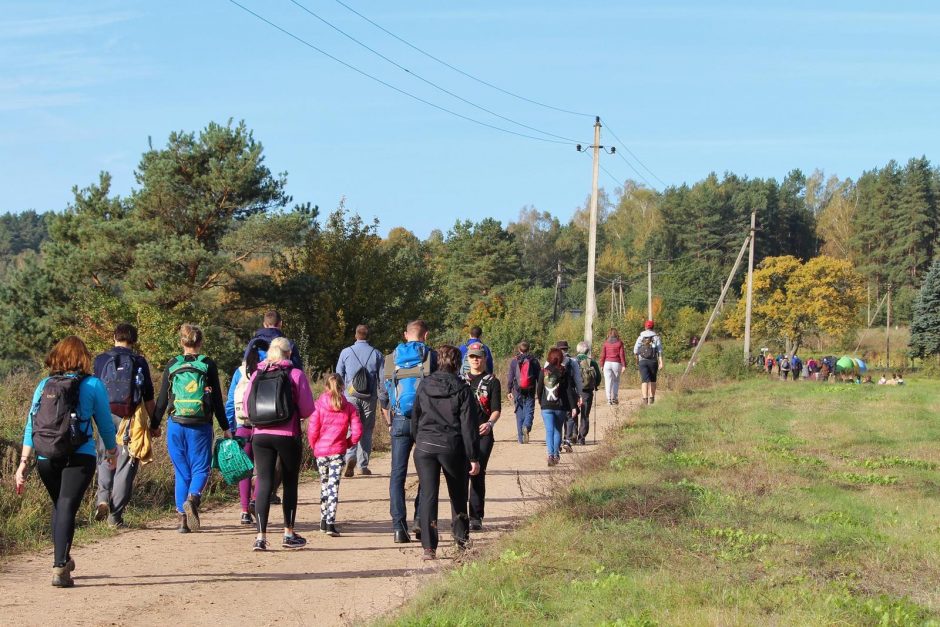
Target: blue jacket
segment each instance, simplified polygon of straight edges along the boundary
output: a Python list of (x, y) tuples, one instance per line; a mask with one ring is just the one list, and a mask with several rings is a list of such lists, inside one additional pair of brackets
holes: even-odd
[[(111, 413), (107, 392), (101, 380), (92, 376), (88, 376), (80, 383), (78, 410), (80, 429), (88, 436), (88, 440), (75, 450), (75, 454), (96, 455), (95, 442), (92, 425), (92, 418), (107, 449), (113, 449), (116, 445), (116, 433)], [(45, 377), (38, 385), (33, 396), (26, 424), (23, 440), (23, 446), (33, 447), (32, 432), (32, 421), (37, 410), (43, 389), (49, 377)], [(66, 376), (76, 376), (71, 373)]]
[[(351, 383), (352, 379), (360, 368), (365, 368), (369, 377), (369, 391), (374, 398), (377, 394), (377, 383), (383, 379), (384, 361), (382, 354), (365, 340), (357, 340), (354, 344), (341, 351), (336, 367), (336, 372), (342, 377), (347, 388)], [(354, 398), (347, 395), (350, 400)]]
[[(248, 354), (248, 349), (254, 339), (259, 338), (266, 340), (269, 344), (271, 340), (280, 337), (285, 337), (283, 333), (277, 328), (269, 328), (265, 327), (257, 330), (251, 341), (248, 344), (243, 355), (243, 361), (247, 360)], [(289, 340), (291, 349), (291, 361), (294, 367), (303, 370), (303, 360), (293, 340)], [(260, 359), (264, 359), (263, 353)]]
[(228, 388), (228, 392), (225, 407), (225, 414), (228, 421), (230, 430), (234, 433), (238, 426), (235, 417), (235, 391), (238, 384), (242, 377), (240, 366), (234, 372)]
[(492, 374), (494, 371), (494, 365), (491, 351), (487, 345), (482, 342), (479, 338), (470, 338), (467, 342), (459, 347), (461, 353), (462, 361), (465, 360), (468, 348), (471, 344), (478, 343), (482, 345), (485, 355), (485, 362), (486, 364), (485, 369), (488, 374)]

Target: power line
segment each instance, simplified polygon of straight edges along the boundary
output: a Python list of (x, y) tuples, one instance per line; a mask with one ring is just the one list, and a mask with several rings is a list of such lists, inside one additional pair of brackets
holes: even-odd
[(522, 123), (477, 104), (431, 81), (416, 73), (351, 35), (304, 5), (297, 0), (288, 0), (294, 5), (332, 29), (390, 64), (430, 86), (456, 99), (477, 109), (515, 125), (529, 130), (572, 143), (577, 143), (579, 141), (562, 136)]
[(340, 0), (335, 0), (337, 3), (383, 32), (425, 56), (446, 67), (470, 79), (507, 95), (541, 107), (569, 114), (587, 117), (594, 117), (594, 115), (566, 109), (554, 106), (532, 99), (528, 98), (502, 88), (468, 73), (427, 52), (385, 28)]
[[(629, 153), (637, 162), (641, 166), (654, 178), (665, 187), (669, 186), (643, 163), (629, 148), (624, 141), (620, 139), (615, 132), (605, 120), (604, 123), (606, 127), (613, 137), (620, 143), (621, 147)], [(621, 159), (628, 163), (632, 169), (636, 172), (636, 170), (621, 154)], [(651, 187), (655, 187), (644, 178), (643, 180), (647, 182)]]
[(510, 130), (464, 115), (442, 106), (436, 104), (391, 84), (348, 63), (331, 54), (253, 11), (235, 0), (228, 1), (256, 18), (311, 49), (355, 72), (403, 95), (443, 112), (481, 126), (512, 135), (543, 142), (559, 144), (568, 144), (572, 142), (535, 136)]

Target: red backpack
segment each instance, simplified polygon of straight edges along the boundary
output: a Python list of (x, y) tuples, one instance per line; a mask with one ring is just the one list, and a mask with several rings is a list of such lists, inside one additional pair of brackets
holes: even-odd
[(534, 389), (535, 381), (534, 372), (538, 370), (538, 365), (533, 366), (532, 363), (534, 361), (532, 357), (527, 355), (520, 355), (519, 372), (518, 384), (521, 392), (530, 392)]

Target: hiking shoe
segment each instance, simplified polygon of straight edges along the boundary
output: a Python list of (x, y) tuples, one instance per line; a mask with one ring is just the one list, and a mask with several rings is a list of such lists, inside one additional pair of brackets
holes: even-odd
[(177, 531), (180, 533), (190, 533), (190, 529), (187, 522), (187, 515), (184, 513), (179, 513), (177, 514), (179, 525)]
[(65, 566), (68, 572), (70, 573), (74, 571), (76, 566), (75, 562), (73, 558), (69, 557), (67, 561)]
[(566, 441), (562, 446), (562, 450), (567, 453), (571, 453), (574, 451), (570, 442)]
[(241, 514), (240, 523), (242, 525), (248, 526), (252, 526), (255, 524), (250, 512), (244, 512)]
[(252, 516), (256, 515), (256, 503), (254, 499), (251, 499), (249, 503), (249, 512)]
[(529, 431), (525, 430), (523, 433), (523, 438), (522, 443), (525, 444), (529, 443), (530, 435)]
[(188, 525), (190, 531), (196, 532), (200, 531), (201, 522), (199, 515), (199, 507), (201, 499), (199, 495), (190, 495), (183, 505), (184, 512), (186, 517), (186, 522)]
[(365, 476), (370, 476), (373, 474), (371, 470), (367, 467), (361, 467), (360, 470), (360, 475)]
[(436, 550), (429, 548), (423, 550), (422, 560), (427, 561), (436, 560)]
[(282, 505), (282, 500), (276, 493), (271, 495), (269, 502), (270, 505)]
[(556, 464), (554, 456), (550, 455), (549, 455), (547, 459), (547, 466), (550, 467), (554, 466)]
[(321, 533), (327, 533), (328, 531), (326, 520), (323, 518), (321, 518), (319, 529)]
[(332, 537), (339, 537), (340, 533), (334, 523), (328, 523), (327, 526), (326, 534)]
[(108, 526), (117, 529), (126, 529), (128, 526), (122, 518), (116, 518), (113, 514), (108, 516), (108, 520), (107, 522)]
[(482, 521), (478, 519), (471, 519), (469, 525), (469, 529), (472, 531), (482, 531), (483, 528)]
[(356, 459), (354, 458), (349, 460), (346, 464), (344, 473), (343, 477), (350, 478), (354, 476), (354, 472), (356, 465)]
[(255, 540), (252, 549), (254, 551), (266, 551), (268, 548), (268, 543), (265, 539), (259, 538)]
[(283, 536), (282, 545), (283, 548), (292, 549), (300, 549), (306, 546), (307, 542), (304, 538), (295, 533), (289, 536), (287, 535)]
[(53, 571), (52, 586), (65, 588), (74, 586), (74, 582), (71, 576), (67, 564), (59, 567), (53, 567)]
[(412, 527), (412, 533), (416, 541), (419, 541), (421, 538), (421, 529), (419, 524), (416, 520)]
[(96, 507), (94, 518), (97, 522), (103, 521), (107, 518), (110, 512), (109, 504), (105, 502), (99, 502)]

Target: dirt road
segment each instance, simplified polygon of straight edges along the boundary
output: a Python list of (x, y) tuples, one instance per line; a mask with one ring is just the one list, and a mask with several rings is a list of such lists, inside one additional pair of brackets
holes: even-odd
[[(452, 565), (453, 546), (449, 533), (449, 509), (442, 480), (441, 524), (442, 541), (437, 562), (422, 562), (420, 543), (393, 544), (388, 511), (388, 455), (379, 455), (372, 462), (373, 475), (342, 480), (337, 524), (344, 535), (334, 539), (319, 534), (319, 482), (308, 480), (301, 484), (297, 531), (309, 540), (306, 550), (251, 552), (254, 530), (240, 526), (238, 505), (205, 512), (202, 533), (177, 534), (172, 519), (73, 550), (76, 587), (64, 590), (51, 587), (51, 551), (8, 560), (0, 574), (0, 623), (11, 625), (146, 625), (150, 624), (213, 625), (259, 624), (266, 625), (361, 624), (401, 604), (430, 578)], [(487, 515), (484, 532), (471, 536), (477, 547), (485, 546), (523, 517), (535, 512), (545, 500), (544, 486), (549, 473), (565, 473), (577, 455), (590, 454), (594, 446), (576, 447), (574, 455), (563, 454), (560, 466), (547, 468), (544, 431), (538, 410), (530, 444), (515, 443), (515, 417), (509, 410), (496, 426), (497, 441), (487, 475)], [(635, 404), (629, 391), (623, 390), (620, 405), (609, 409), (599, 391), (595, 425), (599, 443), (606, 429)], [(280, 521), (279, 507), (272, 510), (272, 522)], [(271, 524), (272, 538), (279, 538), (280, 528)], [(416, 482), (412, 473), (408, 483), (413, 495)]]

